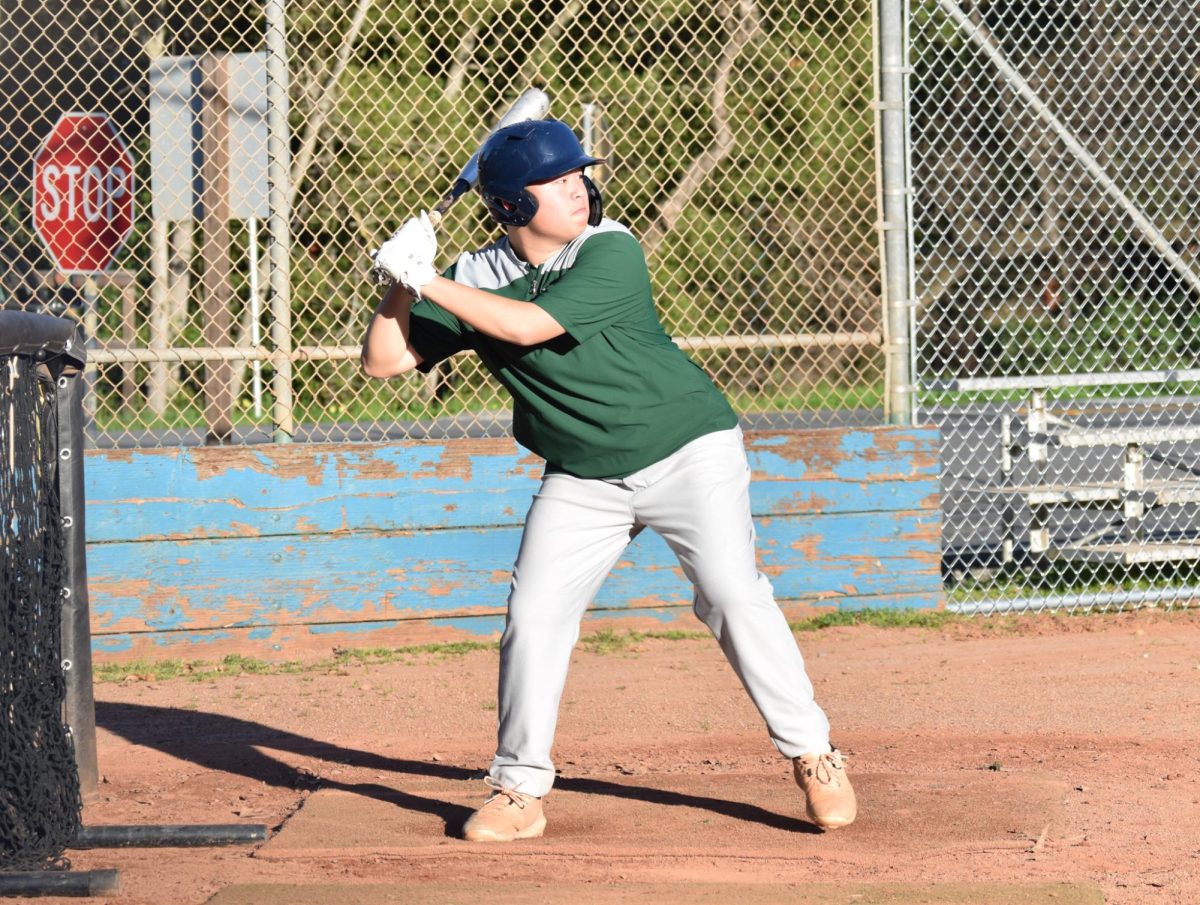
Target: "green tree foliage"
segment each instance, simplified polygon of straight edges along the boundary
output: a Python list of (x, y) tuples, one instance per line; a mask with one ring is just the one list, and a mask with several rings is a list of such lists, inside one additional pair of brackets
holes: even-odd
[[(864, 0), (830, 0), (821, 3), (569, 2), (520, 4), (489, 0), (414, 2), (376, 2), (336, 91), (336, 103), (299, 195), (296, 215), (301, 233), (321, 237), (321, 254), (298, 266), (294, 301), (313, 334), (350, 342), (373, 306), (372, 292), (358, 281), (366, 248), (441, 195), (497, 116), (529, 84), (544, 87), (552, 99), (552, 114), (581, 129), (584, 105), (594, 105), (606, 211), (644, 235), (660, 214), (660, 206), (695, 159), (713, 146), (715, 137), (714, 83), (735, 29), (754, 18), (754, 38), (728, 66), (724, 113), (734, 144), (691, 196), (651, 262), (659, 304), (673, 333), (713, 335), (746, 329), (746, 312), (767, 289), (770, 311), (759, 327), (777, 332), (872, 329), (877, 321), (871, 97), (870, 11)], [(355, 7), (312, 2), (292, 5), (292, 44), (297, 48), (292, 123), (297, 135), (304, 131)], [(441, 246), (448, 252), (481, 244), (496, 231), (470, 196), (449, 216)], [(815, 273), (847, 273), (860, 289), (844, 299)]]
[[(291, 286), (294, 347), (357, 345), (378, 296), (364, 278), (370, 252), (409, 216), (436, 203), (502, 111), (530, 84), (544, 88), (552, 99), (551, 113), (582, 133), (585, 108), (592, 112), (594, 152), (607, 159), (592, 175), (601, 183), (608, 212), (642, 236), (660, 231), (650, 259), (657, 300), (669, 330), (687, 336), (873, 330), (879, 324), (871, 92), (871, 16), (866, 0), (536, 0), (528, 3), (494, 0), (287, 0), (289, 113), (293, 167)], [(212, 0), (133, 0), (114, 5), (65, 0), (67, 11), (101, 38), (105, 57), (121, 61), (120, 104), (111, 105), (138, 162), (139, 221), (118, 265), (138, 280), (136, 323), (131, 331), (114, 291), (101, 298), (103, 337), (145, 346), (150, 331), (149, 138), (144, 75), (153, 56), (263, 51), (263, 4)], [(823, 362), (797, 353), (719, 352), (702, 359), (726, 388), (753, 389), (777, 406), (805, 387), (875, 381), (880, 362), (852, 350), (835, 350)], [(398, 383), (383, 388), (361, 377), (355, 361), (298, 361), (294, 385), (300, 422), (336, 420), (336, 410), (428, 416), (448, 411), (442, 402), (421, 401), (422, 387)], [(498, 232), (472, 195), (448, 216), (441, 238), (444, 265), (457, 250), (480, 246)], [(247, 345), (249, 276), (244, 225), (233, 225), (233, 344)], [(24, 185), (0, 186), (1, 216), (43, 270), (48, 265), (28, 231)], [(186, 317), (172, 343), (201, 345), (202, 262), (193, 257)], [(193, 411), (206, 368), (188, 364), (172, 411)], [(109, 367), (95, 389), (102, 400), (127, 373)], [(459, 364), (455, 379), (479, 387), (488, 379), (478, 369)], [(135, 426), (143, 415), (126, 392), (120, 421)], [(63, 109), (76, 109), (69, 86), (54, 84)], [(675, 195), (683, 200), (668, 224), (663, 207)], [(769, 377), (765, 385), (737, 376), (748, 368)], [(261, 326), (269, 347), (270, 311), (264, 300)], [(35, 18), (35, 0), (19, 0), (23, 16)], [(29, 172), (23, 158), (11, 171)]]

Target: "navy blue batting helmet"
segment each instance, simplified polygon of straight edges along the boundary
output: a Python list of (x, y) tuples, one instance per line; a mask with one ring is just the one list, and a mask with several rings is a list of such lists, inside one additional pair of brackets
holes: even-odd
[[(603, 161), (586, 153), (571, 128), (558, 120), (534, 120), (519, 123), (499, 129), (486, 140), (480, 152), (478, 167), (478, 190), (487, 208), (495, 220), (502, 225), (523, 226), (529, 223), (537, 211), (537, 201), (526, 189), (527, 185), (551, 179)], [(602, 201), (599, 191), (592, 181), (584, 176), (589, 202), (589, 224), (598, 225), (602, 216)]]

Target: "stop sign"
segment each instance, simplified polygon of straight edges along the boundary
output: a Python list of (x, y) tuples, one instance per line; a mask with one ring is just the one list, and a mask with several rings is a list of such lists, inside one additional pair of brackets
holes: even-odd
[(67, 273), (92, 273), (108, 270), (132, 230), (134, 215), (133, 158), (106, 113), (63, 113), (39, 149), (33, 160), (33, 224), (59, 270)]

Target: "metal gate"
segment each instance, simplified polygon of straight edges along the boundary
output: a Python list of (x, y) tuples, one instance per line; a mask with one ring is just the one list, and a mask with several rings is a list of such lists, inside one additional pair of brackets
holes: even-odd
[(1195, 5), (1185, 2), (1076, 0), (1064, 2), (917, 0), (908, 12), (912, 291), (915, 325), (912, 356), (917, 418), (942, 427), (944, 566), (949, 603), (963, 611), (1130, 606), (1189, 601), (1197, 596), (1195, 569), (1200, 555), (1200, 410), (1200, 266), (1200, 120), (1200, 23)]

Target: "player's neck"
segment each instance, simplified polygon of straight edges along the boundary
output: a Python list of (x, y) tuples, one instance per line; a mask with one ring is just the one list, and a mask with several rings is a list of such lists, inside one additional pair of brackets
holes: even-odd
[(578, 237), (578, 235), (566, 236), (543, 233), (524, 227), (511, 227), (508, 231), (509, 242), (516, 254), (527, 263), (534, 267), (538, 267), (553, 256), (569, 242)]

